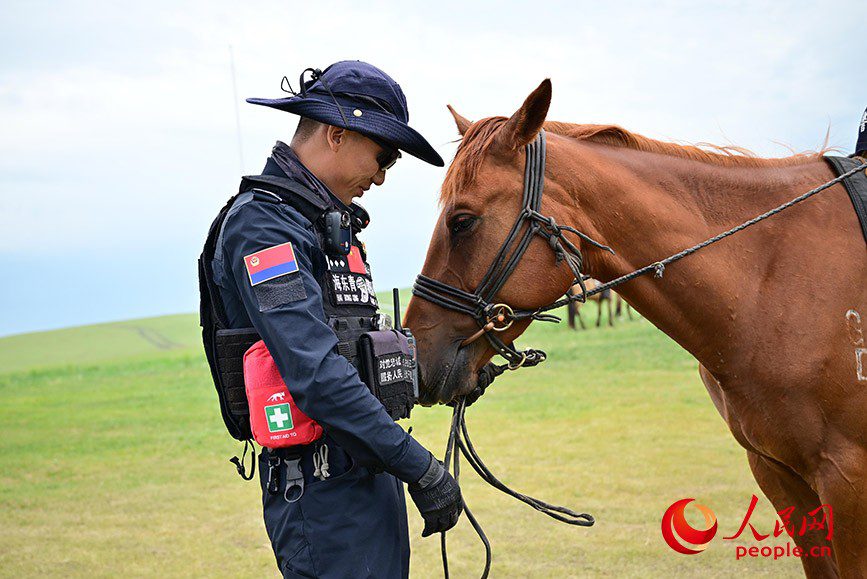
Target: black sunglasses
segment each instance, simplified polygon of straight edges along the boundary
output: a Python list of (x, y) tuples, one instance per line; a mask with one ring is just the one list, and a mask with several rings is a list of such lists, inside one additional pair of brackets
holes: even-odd
[(382, 171), (386, 171), (392, 167), (402, 156), (400, 151), (392, 146), (376, 138), (367, 136), (373, 141), (379, 145), (383, 150), (378, 154), (376, 159), (380, 170)]

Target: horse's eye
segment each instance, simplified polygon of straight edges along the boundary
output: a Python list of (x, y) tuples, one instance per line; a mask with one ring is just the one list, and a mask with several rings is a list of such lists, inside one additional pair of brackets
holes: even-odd
[(478, 219), (476, 216), (467, 214), (462, 214), (455, 217), (451, 220), (449, 228), (453, 236), (469, 231)]

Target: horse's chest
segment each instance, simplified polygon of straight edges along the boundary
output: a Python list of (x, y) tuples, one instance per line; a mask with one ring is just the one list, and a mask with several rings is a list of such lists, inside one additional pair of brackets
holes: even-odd
[(718, 381), (703, 369), (702, 377), (711, 399), (718, 411), (725, 421), (736, 440), (745, 448), (754, 452), (758, 451), (753, 443), (746, 434), (740, 417), (743, 415), (743, 411), (739, 409), (737, 404), (726, 395)]
[(701, 370), (702, 378), (713, 402), (720, 414), (726, 422), (732, 434), (741, 446), (750, 451), (789, 464), (797, 463), (800, 454), (791, 443), (798, 438), (798, 431), (810, 430), (811, 418), (790, 412), (790, 405), (784, 400), (779, 400), (779, 394), (769, 395), (773, 388), (757, 388), (755, 384), (748, 388), (734, 380), (726, 383), (725, 387), (704, 369)]

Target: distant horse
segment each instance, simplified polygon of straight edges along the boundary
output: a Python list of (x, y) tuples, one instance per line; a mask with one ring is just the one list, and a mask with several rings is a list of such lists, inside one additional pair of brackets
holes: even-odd
[[(800, 559), (808, 577), (867, 576), (867, 378), (859, 360), (867, 364), (860, 318), (867, 312), (867, 257), (856, 216), (841, 184), (808, 201), (667, 267), (662, 279), (640, 276), (617, 289), (642, 314), (700, 361), (699, 371), (713, 402), (747, 455), (754, 477), (778, 511), (794, 506), (801, 515), (830, 504), (833, 509), (833, 557), (807, 557)], [(551, 98), (551, 83), (546, 79), (511, 118), (491, 117), (474, 123), (451, 111), (463, 138), (442, 186), (442, 211), (434, 230), (422, 274), (472, 293), (482, 279), (520, 211), (526, 146), (544, 129), (548, 140), (541, 212), (616, 250), (613, 255), (581, 239), (573, 238), (584, 257), (583, 272), (605, 282), (688, 247), (759, 214), (835, 177), (819, 154), (762, 159), (655, 141), (615, 126), (545, 122)], [(422, 403), (446, 402), (475, 388), (477, 371), (495, 354), (490, 339), (466, 339), (480, 328), (470, 315), (414, 297), (405, 316), (419, 343)], [(573, 270), (554, 260), (547, 241), (534, 236), (522, 259), (494, 299), (529, 312), (562, 296), (575, 278)], [(531, 323), (524, 317), (496, 336), (509, 345)], [(824, 535), (813, 532), (792, 538), (801, 549), (827, 545)]]
[(633, 320), (632, 310), (631, 306), (619, 294), (615, 292), (616, 303), (615, 308), (615, 317), (617, 318), (622, 317), (622, 312), (625, 310), (629, 320)]
[[(589, 300), (597, 301), (597, 318), (596, 327), (600, 327), (603, 316), (603, 304), (607, 305), (608, 321), (608, 326), (614, 327), (614, 317), (612, 314), (612, 290), (608, 289), (590, 297)], [(567, 305), (568, 319), (568, 324), (570, 328), (575, 329), (575, 320), (577, 319), (582, 329), (586, 329), (580, 311), (582, 304), (577, 301), (572, 301)], [(585, 281), (585, 286), (587, 290), (591, 290), (598, 286), (599, 282), (591, 278)], [(580, 285), (576, 284), (567, 290), (567, 295), (573, 295), (580, 294), (581, 290)], [(620, 306), (620, 302), (622, 299), (618, 294), (618, 311)]]

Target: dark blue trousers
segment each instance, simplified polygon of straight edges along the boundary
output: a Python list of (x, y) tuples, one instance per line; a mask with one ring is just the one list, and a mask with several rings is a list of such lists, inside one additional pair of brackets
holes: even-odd
[[(308, 446), (301, 455), (301, 469), (305, 480), (303, 493), (298, 500), (290, 503), (285, 494), (288, 464), (281, 458), (278, 468), (278, 492), (272, 495), (267, 488), (269, 472), (269, 451), (265, 448), (259, 456), (260, 478), (263, 494), (264, 521), (280, 570), (284, 577), (351, 578), (374, 578), (383, 579), (408, 577), (410, 555), (405, 501), (402, 483), (392, 475), (385, 473), (374, 474), (367, 468), (356, 464), (345, 452), (326, 436), (323, 440), (329, 447), (330, 478), (319, 480), (313, 476), (313, 452), (318, 443)], [(288, 498), (295, 498), (293, 491)]]

